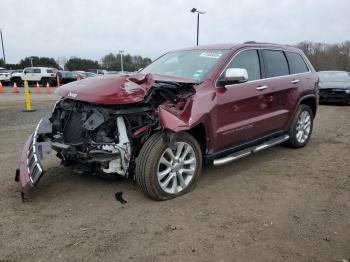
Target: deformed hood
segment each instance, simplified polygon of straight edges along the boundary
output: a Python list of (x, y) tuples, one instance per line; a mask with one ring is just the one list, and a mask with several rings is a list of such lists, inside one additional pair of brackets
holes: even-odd
[(70, 83), (57, 88), (56, 93), (60, 96), (76, 100), (100, 104), (129, 104), (143, 101), (144, 98), (153, 85), (155, 81), (167, 81), (172, 82), (193, 83), (193, 80), (181, 78), (148, 74), (119, 75), (111, 75), (94, 77), (88, 78)]
[(154, 82), (152, 75), (135, 75), (131, 76), (125, 75), (109, 75), (105, 76), (101, 76), (88, 78), (70, 83), (57, 88), (56, 93), (61, 96), (76, 100), (102, 104), (128, 104), (142, 101), (144, 97), (152, 86)]

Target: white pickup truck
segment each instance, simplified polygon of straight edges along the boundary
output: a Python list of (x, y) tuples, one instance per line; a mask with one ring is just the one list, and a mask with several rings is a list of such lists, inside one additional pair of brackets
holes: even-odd
[(26, 80), (27, 80), (29, 84), (34, 84), (39, 83), (45, 87), (48, 82), (51, 86), (52, 85), (56, 84), (57, 70), (57, 69), (45, 67), (26, 67), (28, 68), (24, 68), (22, 72), (14, 73), (11, 76), (10, 80), (11, 84), (17, 83), (17, 86), (22, 86), (25, 79)]

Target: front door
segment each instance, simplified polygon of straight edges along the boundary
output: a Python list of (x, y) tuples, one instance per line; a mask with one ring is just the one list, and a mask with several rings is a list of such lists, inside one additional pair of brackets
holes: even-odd
[(240, 51), (231, 61), (226, 68), (239, 68), (246, 69), (248, 73), (248, 81), (244, 83), (239, 83), (217, 88), (217, 101), (216, 116), (217, 120), (216, 141), (216, 151), (231, 147), (265, 135), (271, 131), (270, 121), (274, 116), (272, 105), (273, 97), (273, 92), (268, 79), (262, 79), (261, 60), (258, 50), (252, 49)]

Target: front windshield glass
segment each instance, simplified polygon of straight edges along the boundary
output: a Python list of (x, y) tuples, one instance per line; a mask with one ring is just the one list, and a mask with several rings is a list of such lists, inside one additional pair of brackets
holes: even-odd
[(178, 77), (182, 77), (192, 79), (198, 82), (202, 82), (220, 60), (229, 50), (188, 50), (186, 51), (177, 51), (168, 53), (164, 55), (158, 59), (141, 71), (141, 73), (151, 73), (171, 76)]
[(346, 72), (340, 72), (331, 71), (327, 72), (319, 72), (320, 81), (323, 82), (348, 82), (350, 81), (350, 77), (348, 73)]

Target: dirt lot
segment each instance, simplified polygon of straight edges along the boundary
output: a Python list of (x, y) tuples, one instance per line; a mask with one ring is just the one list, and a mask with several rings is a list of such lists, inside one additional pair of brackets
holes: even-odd
[[(40, 118), (50, 111), (56, 99), (54, 95), (33, 95), (33, 107), (38, 110), (33, 113), (22, 113), (24, 95), (0, 94), (0, 161), (1, 165), (0, 188), (0, 261), (195, 261), (347, 261), (350, 257), (350, 107), (338, 106), (320, 106), (311, 141), (304, 149), (294, 150), (279, 146), (222, 167), (205, 167), (200, 181), (195, 191), (180, 198), (164, 202), (154, 202), (144, 196), (133, 181), (107, 182), (97, 177), (73, 174), (68, 168), (60, 167), (54, 156), (47, 161), (48, 172), (31, 196), (31, 201), (23, 204), (14, 178), (17, 154), (26, 139)], [(115, 200), (114, 194), (121, 190), (129, 203), (123, 206)]]

